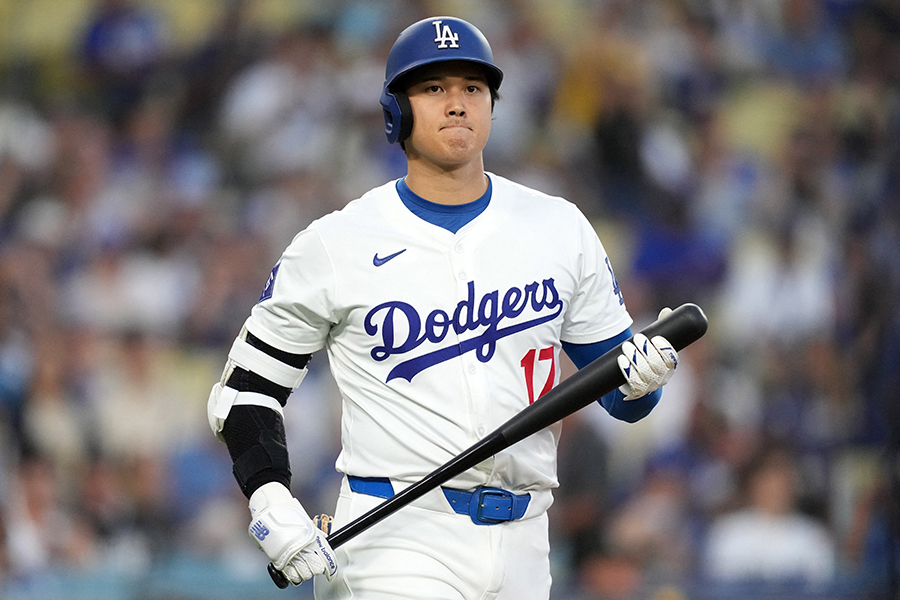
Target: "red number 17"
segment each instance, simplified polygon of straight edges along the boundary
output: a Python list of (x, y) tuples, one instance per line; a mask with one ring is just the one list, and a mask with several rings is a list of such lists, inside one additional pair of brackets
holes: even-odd
[(541, 349), (539, 354), (535, 348), (528, 351), (521, 361), (520, 365), (525, 370), (526, 385), (530, 405), (535, 401), (534, 388), (534, 372), (536, 363), (535, 358), (537, 355), (537, 360), (543, 361), (550, 360), (550, 366), (549, 373), (543, 387), (537, 397), (539, 398), (549, 391), (552, 387), (555, 379), (555, 352), (553, 346)]

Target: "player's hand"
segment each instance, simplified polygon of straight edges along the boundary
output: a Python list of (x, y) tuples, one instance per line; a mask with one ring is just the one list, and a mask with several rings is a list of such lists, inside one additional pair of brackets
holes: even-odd
[(285, 486), (275, 481), (262, 486), (252, 494), (249, 503), (252, 521), (249, 528), (249, 534), (261, 550), (266, 553), (276, 569), (282, 572), (290, 583), (296, 586), (316, 575), (323, 574), (330, 581), (337, 571), (337, 562), (334, 553), (327, 540), (325, 533), (316, 527), (298, 500), (294, 498)]
[[(649, 340), (645, 335), (638, 333), (633, 337), (633, 341), (625, 341), (622, 346), (622, 354), (617, 357), (618, 366), (627, 380), (619, 389), (625, 396), (624, 400), (632, 400), (641, 397), (658, 389), (667, 383), (674, 373), (678, 363), (678, 356), (676, 351), (664, 337), (658, 335)], [(659, 318), (666, 316), (672, 309), (664, 308), (660, 313)]]

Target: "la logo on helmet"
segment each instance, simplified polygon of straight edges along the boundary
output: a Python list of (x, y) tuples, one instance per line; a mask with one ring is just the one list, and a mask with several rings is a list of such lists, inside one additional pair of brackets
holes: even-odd
[(458, 43), (459, 35), (452, 32), (449, 25), (445, 25), (441, 29), (442, 20), (436, 20), (431, 23), (434, 24), (436, 36), (433, 42), (438, 43), (437, 49), (458, 48)]

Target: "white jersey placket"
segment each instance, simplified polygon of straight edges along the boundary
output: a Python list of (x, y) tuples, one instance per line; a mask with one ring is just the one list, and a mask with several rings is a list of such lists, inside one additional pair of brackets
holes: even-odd
[[(469, 285), (475, 283), (475, 299), (472, 318), (477, 321), (480, 295), (484, 292), (484, 285), (490, 287), (491, 283), (479, 282), (475, 280), (476, 275), (483, 270), (476, 263), (476, 249), (478, 244), (479, 230), (485, 224), (472, 221), (455, 234), (448, 251), (448, 257), (455, 281), (458, 301), (467, 299), (469, 292)], [(479, 361), (476, 349), (461, 355), (461, 371), (466, 381), (469, 392), (470, 441), (474, 443), (485, 436), (490, 419), (490, 387), (487, 380), (488, 366)], [(479, 333), (480, 328), (475, 331), (466, 331), (456, 336), (458, 341), (466, 340)], [(491, 459), (481, 466), (490, 469), (495, 460)]]

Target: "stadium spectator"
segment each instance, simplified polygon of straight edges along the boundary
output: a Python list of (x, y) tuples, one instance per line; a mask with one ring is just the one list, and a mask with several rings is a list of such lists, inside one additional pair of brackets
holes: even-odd
[(770, 447), (761, 452), (760, 456), (748, 466), (743, 497), (747, 504), (738, 510), (718, 517), (710, 527), (704, 555), (707, 573), (713, 578), (729, 581), (793, 582), (802, 581), (820, 584), (831, 581), (837, 573), (837, 557), (834, 539), (825, 524), (800, 512), (798, 505), (798, 475), (794, 455), (782, 449)]

